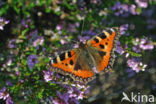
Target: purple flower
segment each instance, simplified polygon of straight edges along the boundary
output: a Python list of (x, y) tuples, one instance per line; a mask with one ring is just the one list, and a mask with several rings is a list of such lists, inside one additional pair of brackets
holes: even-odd
[(16, 71), (15, 73), (18, 77), (21, 73), (19, 71)]
[(0, 91), (0, 99), (6, 100), (9, 96), (9, 92), (8, 94), (7, 91), (6, 87), (3, 87)]
[[(120, 2), (118, 2), (112, 8), (113, 11), (115, 11), (115, 14), (116, 16), (119, 16), (120, 14), (123, 14), (124, 12), (128, 11), (128, 5), (125, 4), (121, 4)], [(123, 8), (125, 8), (123, 9)], [(124, 10), (124, 9), (126, 9)]]
[(27, 63), (30, 69), (34, 69), (33, 68), (36, 63), (38, 63), (37, 56), (35, 55), (29, 55), (28, 58)]
[(13, 102), (10, 96), (6, 99), (6, 104), (13, 104)]
[(68, 102), (69, 98), (69, 94), (67, 93), (61, 94), (58, 90), (57, 93), (57, 97), (53, 98), (52, 97), (52, 102), (55, 104), (70, 104)]
[(53, 72), (50, 70), (46, 70), (48, 71), (43, 71), (44, 75), (44, 80), (47, 82), (51, 80), (52, 80), (52, 78)]
[(57, 25), (56, 28), (59, 32), (60, 31), (64, 28), (64, 23), (61, 23)]
[(147, 8), (148, 6), (148, 5), (147, 1), (143, 0), (135, 0), (136, 4), (137, 2), (138, 7), (143, 8)]
[[(88, 39), (90, 39), (90, 36), (78, 36), (78, 37), (80, 41), (81, 42), (85, 44)], [(79, 43), (75, 43), (77, 44), (74, 44), (74, 48), (78, 48), (79, 47)]]
[(29, 42), (29, 44), (32, 44), (38, 37), (38, 32), (39, 31), (36, 30), (32, 31), (28, 36), (27, 34), (27, 38)]
[(10, 66), (12, 63), (12, 59), (11, 58), (7, 61), (7, 65)]
[(67, 44), (69, 39), (68, 36), (63, 36), (65, 37), (61, 37), (60, 42), (62, 45)]
[(125, 52), (124, 51), (122, 47), (120, 46), (120, 42), (117, 42), (117, 46), (115, 51), (121, 55)]
[[(87, 85), (80, 85), (79, 83), (77, 84), (72, 84), (72, 87), (68, 87), (67, 89), (69, 90), (67, 91), (70, 95), (68, 96), (73, 97), (74, 97), (79, 100), (82, 99), (83, 99), (83, 98), (86, 93), (84, 92), (87, 92), (89, 88), (89, 86)], [(83, 90), (83, 91), (82, 92), (82, 90)]]
[(18, 82), (23, 83), (24, 83), (24, 79), (23, 81), (22, 79)]
[(139, 47), (140, 40), (141, 39), (137, 38), (136, 39), (132, 41), (132, 42), (134, 46), (133, 45), (132, 50), (138, 53), (142, 51), (141, 50)]
[(84, 94), (86, 94), (87, 89), (88, 91), (88, 86), (87, 85), (73, 84), (71, 86), (69, 85), (62, 85), (66, 90), (67, 88), (67, 92), (62, 94), (58, 91), (57, 92), (57, 97), (53, 98), (52, 97), (52, 102), (55, 104), (79, 104), (78, 100), (82, 99), (80, 100), (82, 100), (84, 96)]
[(4, 19), (5, 18), (0, 17), (0, 30), (3, 30), (5, 25), (9, 23), (9, 21)]
[(121, 35), (125, 34), (128, 29), (129, 25), (128, 24), (124, 24), (120, 26), (120, 34), (123, 34)]
[(13, 101), (12, 101), (10, 96), (8, 92), (7, 91), (6, 87), (3, 87), (0, 91), (0, 99), (6, 100), (6, 104), (13, 104)]
[(24, 28), (28, 28), (29, 27), (29, 23), (31, 23), (31, 19), (26, 19), (28, 20), (22, 20), (22, 22), (21, 23)]
[(44, 41), (44, 38), (42, 36), (38, 36), (38, 38), (33, 42), (33, 46), (36, 47), (39, 45), (42, 45)]
[(9, 79), (7, 82), (6, 80), (6, 85), (8, 86), (12, 86), (13, 85)]
[(140, 48), (138, 46), (134, 46), (133, 45), (132, 50), (137, 53), (141, 52)]
[(71, 87), (70, 90), (69, 88), (67, 92), (71, 95), (69, 95), (70, 98), (74, 98), (74, 97), (78, 99), (79, 101), (79, 99), (83, 99), (83, 96), (84, 92), (80, 91), (81, 90), (75, 87)]
[(140, 40), (140, 42), (139, 47), (144, 50), (151, 49), (155, 48), (154, 47), (151, 41), (148, 41), (147, 38), (144, 38)]
[[(155, 47), (154, 46), (153, 42), (148, 40), (148, 38), (142, 38), (144, 39), (135, 38), (137, 39), (133, 40), (133, 45), (134, 43), (133, 51), (134, 49), (137, 53), (138, 50), (140, 53), (140, 50), (138, 49), (147, 50), (151, 50)], [(136, 50), (135, 47), (138, 48), (137, 51)]]
[(91, 36), (89, 35), (93, 36), (97, 34), (96, 33), (90, 30), (86, 31), (85, 30), (82, 34), (88, 35)]
[(141, 71), (145, 71), (145, 69), (147, 66), (148, 65), (144, 64), (136, 59), (134, 58), (130, 59), (128, 59), (127, 63), (129, 67), (133, 70), (137, 72)]
[(71, 96), (67, 93), (61, 94), (58, 90), (57, 93), (57, 97), (53, 98), (52, 97), (52, 102), (55, 104), (79, 104), (78, 99), (77, 101), (76, 97), (69, 97)]
[(79, 27), (80, 24), (77, 22), (73, 24), (69, 24), (68, 30), (70, 31), (68, 32), (77, 32), (76, 26), (77, 27)]
[(91, 38), (88, 36), (83, 36), (85, 37), (79, 36), (78, 35), (79, 40), (83, 43), (84, 43), (89, 39)]
[(63, 45), (68, 43), (66, 40), (60, 39), (60, 43)]
[(16, 39), (11, 39), (9, 42), (8, 47), (11, 48), (16, 48)]
[(125, 13), (129, 13), (133, 15), (137, 15), (138, 13), (136, 10), (136, 6), (133, 4), (129, 5), (125, 4), (120, 4), (122, 3), (118, 2), (112, 7), (113, 12), (114, 11), (116, 12), (114, 14), (117, 16), (121, 15), (126, 17), (129, 15)]
[(41, 36), (38, 36), (38, 32), (39, 31), (35, 30), (33, 31), (28, 35), (27, 36), (29, 43), (30, 45), (34, 44), (32, 45), (37, 48), (38, 46), (43, 44), (44, 40), (45, 39)]
[(61, 22), (56, 26), (56, 30), (58, 30), (58, 34), (62, 34), (62, 31), (61, 30), (65, 28), (65, 22)]
[(132, 15), (136, 15), (140, 14), (136, 11), (136, 7), (133, 3), (131, 6), (130, 4), (129, 11)]

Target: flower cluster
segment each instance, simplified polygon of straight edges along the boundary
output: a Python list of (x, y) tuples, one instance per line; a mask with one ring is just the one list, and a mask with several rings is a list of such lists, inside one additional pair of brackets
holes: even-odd
[(33, 42), (33, 46), (36, 47), (39, 45), (42, 45), (44, 41), (44, 38), (42, 36), (38, 36), (36, 40)]
[[(84, 96), (88, 90), (89, 86), (87, 85), (75, 83), (75, 84), (70, 85), (64, 84), (66, 85), (62, 85), (64, 89), (65, 88), (67, 91), (64, 93), (60, 93), (62, 92), (57, 91), (57, 96), (52, 98), (51, 101), (55, 104), (79, 104), (79, 100), (81, 100), (85, 97)], [(61, 78), (58, 74), (54, 75), (54, 74), (55, 73), (50, 70), (46, 70), (48, 71), (43, 71), (44, 76), (44, 80), (47, 82), (52, 81), (53, 83), (57, 83), (60, 84), (59, 80), (61, 80)]]
[(138, 6), (138, 7), (143, 8), (147, 8), (148, 6), (148, 1), (146, 0), (135, 0), (135, 1)]
[(13, 102), (8, 92), (7, 91), (6, 87), (3, 87), (0, 91), (0, 99), (6, 100), (6, 104), (13, 104)]
[[(78, 85), (80, 84), (77, 85), (73, 84), (73, 86), (65, 85), (64, 86), (67, 90), (67, 92), (62, 94), (58, 91), (57, 92), (57, 97), (55, 97), (51, 99), (54, 104), (79, 104), (79, 100), (82, 100), (84, 97), (85, 93), (88, 89), (89, 88), (83, 85)], [(76, 86), (78, 87), (75, 87)], [(83, 90), (85, 91), (82, 91)]]
[(134, 40), (133, 41), (133, 45), (135, 46), (132, 47), (133, 51), (138, 52), (140, 52), (142, 50), (151, 50), (155, 47), (154, 46), (153, 42), (148, 40), (147, 36), (146, 38), (142, 38), (142, 39), (137, 38)]
[(130, 5), (126, 4), (122, 4), (119, 2), (117, 2), (112, 8), (112, 9), (115, 13), (114, 14), (115, 16), (119, 16), (122, 15), (127, 17), (129, 15), (126, 13), (129, 13), (133, 15), (138, 15), (139, 13), (138, 11), (137, 13), (136, 6), (133, 4)]
[(145, 69), (147, 66), (148, 65), (144, 64), (136, 59), (134, 59), (136, 58), (128, 59), (127, 63), (130, 68), (133, 68), (131, 69), (137, 72), (141, 71), (145, 71)]
[(30, 69), (33, 69), (34, 65), (39, 62), (38, 61), (38, 60), (36, 55), (30, 55), (29, 54), (27, 63)]
[[(122, 46), (121, 45), (119, 41), (117, 44), (116, 52), (120, 54), (121, 55), (125, 53), (126, 58), (128, 58), (127, 63), (128, 67), (129, 67), (133, 70), (137, 72), (142, 71), (144, 71), (147, 66), (147, 65), (142, 63), (141, 61), (136, 58), (129, 58), (127, 57), (131, 54), (133, 57), (133, 53), (130, 52), (130, 53), (126, 50), (128, 50), (128, 46), (127, 43), (124, 47)], [(144, 50), (150, 50), (154, 49), (154, 45), (152, 41), (151, 41), (146, 37), (144, 38), (140, 38), (142, 39), (136, 38), (132, 41), (133, 46), (132, 47), (132, 51), (138, 53), (140, 53)], [(122, 34), (126, 34), (126, 32), (128, 29), (128, 24), (123, 24), (125, 25), (121, 25), (120, 28), (120, 33)]]
[(46, 70), (48, 71), (43, 71), (44, 75), (44, 80), (47, 82), (52, 80), (53, 72), (50, 70)]
[(125, 53), (125, 52), (123, 48), (120, 44), (120, 42), (117, 42), (117, 46), (115, 50), (115, 51), (121, 55), (124, 53)]

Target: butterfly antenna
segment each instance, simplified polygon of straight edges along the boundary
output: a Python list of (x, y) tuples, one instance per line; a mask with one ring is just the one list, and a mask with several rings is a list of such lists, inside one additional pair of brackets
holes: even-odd
[(77, 41), (71, 39), (72, 42), (77, 43)]
[(82, 36), (84, 25), (85, 17), (84, 17), (81, 30), (81, 34), (80, 35)]

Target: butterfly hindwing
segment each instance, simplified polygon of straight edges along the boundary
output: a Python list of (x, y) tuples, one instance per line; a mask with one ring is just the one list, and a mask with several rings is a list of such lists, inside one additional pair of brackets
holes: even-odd
[(77, 64), (83, 61), (83, 59), (81, 60), (77, 60), (77, 57), (79, 53), (78, 54), (77, 49), (72, 49), (74, 50), (71, 50), (67, 52), (65, 52), (60, 55), (59, 55), (50, 62), (50, 66), (52, 66), (53, 71), (58, 72), (65, 75), (70, 75), (73, 79), (77, 79), (78, 78), (82, 80), (85, 79), (87, 81), (86, 79), (90, 78), (94, 75), (92, 71), (88, 69), (88, 68), (87, 64), (86, 67), (84, 63), (84, 65)]

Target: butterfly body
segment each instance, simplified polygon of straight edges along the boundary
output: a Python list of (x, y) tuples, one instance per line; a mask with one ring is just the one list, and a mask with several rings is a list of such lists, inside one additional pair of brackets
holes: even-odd
[(105, 30), (100, 34), (92, 38), (85, 43), (80, 42), (79, 45), (79, 47), (63, 53), (52, 60), (50, 61), (49, 65), (52, 70), (62, 74), (64, 75), (68, 75), (75, 80), (81, 81), (83, 82), (87, 82), (95, 78), (96, 73), (100, 73), (104, 70), (107, 70), (111, 68), (113, 64), (114, 60), (114, 50), (116, 46), (116, 41), (117, 41), (119, 37), (118, 28), (112, 28), (108, 30)]

